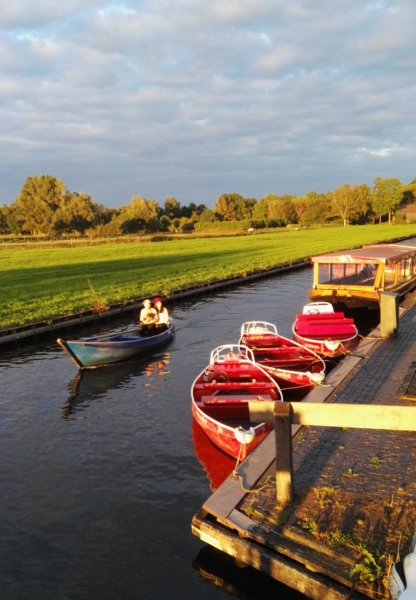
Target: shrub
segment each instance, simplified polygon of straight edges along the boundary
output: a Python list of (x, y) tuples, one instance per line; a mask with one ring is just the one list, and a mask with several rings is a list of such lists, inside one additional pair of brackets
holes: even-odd
[(182, 232), (185, 233), (190, 233), (195, 230), (195, 224), (192, 222), (187, 222), (182, 225)]

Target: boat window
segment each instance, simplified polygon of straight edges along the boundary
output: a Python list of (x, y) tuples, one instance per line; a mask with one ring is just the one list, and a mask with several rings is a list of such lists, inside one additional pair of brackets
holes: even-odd
[(413, 276), (415, 276), (416, 274), (416, 254), (413, 258)]
[(327, 263), (319, 263), (318, 276), (319, 274), (318, 283), (320, 284), (350, 286), (374, 286), (374, 283), (379, 265), (378, 264), (338, 263), (331, 264)]
[(385, 266), (384, 281), (384, 285), (385, 289), (392, 287), (395, 283), (395, 277), (396, 265), (394, 264), (387, 264)]
[(398, 274), (397, 283), (399, 283), (405, 281), (411, 277), (411, 267), (412, 259), (405, 259), (401, 261), (400, 262), (398, 266)]

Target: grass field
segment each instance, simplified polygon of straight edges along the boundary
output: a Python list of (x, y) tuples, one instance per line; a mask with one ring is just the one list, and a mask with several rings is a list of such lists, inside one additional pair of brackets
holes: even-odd
[(85, 247), (19, 250), (4, 250), (0, 252), (0, 328), (46, 320), (93, 306), (92, 296), (88, 283), (89, 278), (97, 294), (101, 294), (106, 303), (125, 301), (144, 295), (167, 294), (171, 290), (193, 284), (217, 280), (232, 275), (247, 274), (254, 270), (275, 266), (326, 252), (339, 250), (416, 233), (416, 225), (395, 226), (383, 225), (370, 226), (343, 227), (281, 232), (251, 236), (173, 241), (157, 243), (112, 245)]

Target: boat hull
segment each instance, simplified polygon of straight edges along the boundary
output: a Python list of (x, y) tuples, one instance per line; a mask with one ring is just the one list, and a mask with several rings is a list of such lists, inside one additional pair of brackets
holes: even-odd
[[(358, 336), (358, 332), (352, 337), (346, 339), (334, 340), (320, 340), (303, 337), (296, 333), (293, 328), (293, 336), (295, 340), (302, 345), (320, 355), (333, 358), (342, 356), (355, 349), (359, 341)], [(331, 349), (331, 345), (335, 345), (335, 341), (340, 343), (336, 348)]]
[(131, 337), (114, 336), (114, 340), (105, 335), (106, 339), (92, 338), (76, 341), (67, 341), (59, 339), (58, 343), (70, 357), (77, 366), (81, 368), (94, 368), (124, 361), (137, 355), (151, 351), (165, 344), (172, 339), (174, 332), (174, 326), (171, 324), (167, 330), (157, 335), (148, 337), (137, 336)]
[(201, 427), (212, 442), (225, 453), (237, 459), (240, 455), (240, 460), (244, 460), (257, 445), (261, 443), (268, 434), (273, 428), (273, 423), (267, 423), (255, 428), (255, 437), (249, 444), (241, 444), (235, 436), (233, 428), (228, 427), (205, 414), (192, 402), (192, 409), (193, 415), (196, 421)]
[(273, 378), (278, 384), (282, 391), (289, 389), (295, 391), (303, 392), (311, 390), (316, 384), (316, 382), (312, 381), (309, 375), (303, 372), (288, 371), (274, 367), (269, 367), (262, 364), (262, 366)]

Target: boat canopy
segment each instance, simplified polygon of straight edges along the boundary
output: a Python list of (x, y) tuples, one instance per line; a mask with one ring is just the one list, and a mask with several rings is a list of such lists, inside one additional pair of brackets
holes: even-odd
[(416, 246), (409, 246), (394, 244), (380, 244), (378, 245), (371, 245), (358, 249), (345, 252), (338, 252), (312, 257), (312, 263), (336, 263), (391, 264), (416, 255)]

